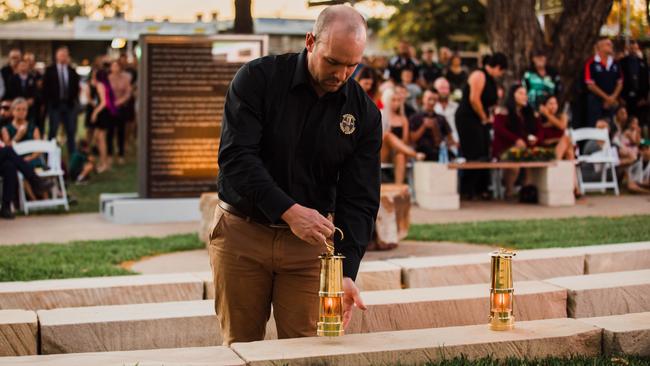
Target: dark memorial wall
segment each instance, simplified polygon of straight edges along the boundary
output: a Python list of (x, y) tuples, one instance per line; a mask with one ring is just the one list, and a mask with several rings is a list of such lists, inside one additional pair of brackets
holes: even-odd
[(216, 191), (216, 181), (218, 170), (217, 158), (225, 95), (230, 82), (239, 68), (246, 62), (265, 54), (267, 37), (253, 36), (176, 36), (144, 35), (140, 39), (142, 54), (140, 65), (139, 102), (140, 119), (139, 144), (139, 194), (141, 198), (181, 198), (198, 197), (203, 193)]

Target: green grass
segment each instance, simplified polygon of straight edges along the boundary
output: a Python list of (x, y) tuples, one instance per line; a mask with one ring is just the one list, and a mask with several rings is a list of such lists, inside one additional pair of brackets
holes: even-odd
[(154, 238), (148, 237), (98, 241), (80, 241), (67, 244), (45, 244), (6, 246), (0, 248), (0, 281), (19, 281), (83, 277), (125, 275), (135, 273), (118, 266), (121, 262), (137, 260), (143, 257), (172, 252), (199, 249), (205, 247), (195, 234), (169, 236), (162, 238)]
[(650, 215), (638, 215), (619, 217), (595, 217), (556, 219), (509, 221), (495, 221), (464, 223), (440, 224), (426, 224), (412, 225), (407, 239), (423, 241), (444, 241), (500, 245), (511, 248), (523, 249), (579, 246), (600, 244), (629, 242), (650, 240)]

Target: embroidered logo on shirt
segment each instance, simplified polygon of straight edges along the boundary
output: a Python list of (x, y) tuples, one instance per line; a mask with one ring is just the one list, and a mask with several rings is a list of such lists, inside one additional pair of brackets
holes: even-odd
[(356, 127), (355, 124), (355, 120), (356, 120), (354, 116), (350, 114), (344, 114), (340, 123), (340, 128), (343, 133), (347, 135), (351, 134), (355, 131)]

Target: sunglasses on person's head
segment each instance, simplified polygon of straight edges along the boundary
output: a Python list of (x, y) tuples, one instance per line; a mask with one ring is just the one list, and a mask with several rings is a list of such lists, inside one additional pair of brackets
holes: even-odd
[(11, 107), (7, 105), (0, 105), (0, 110), (9, 110)]

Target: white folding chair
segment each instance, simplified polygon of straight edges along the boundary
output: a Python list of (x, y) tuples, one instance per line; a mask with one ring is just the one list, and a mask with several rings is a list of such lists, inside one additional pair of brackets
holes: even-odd
[(18, 174), (19, 182), (19, 197), (21, 206), (26, 216), (29, 212), (30, 208), (39, 208), (54, 207), (63, 205), (68, 212), (69, 208), (68, 199), (64, 179), (64, 173), (61, 167), (61, 148), (56, 144), (56, 140), (52, 139), (51, 141), (39, 140), (31, 140), (17, 143), (12, 146), (17, 155), (24, 155), (34, 153), (43, 153), (46, 158), (46, 164), (48, 169), (36, 173), (40, 178), (49, 178), (54, 177), (57, 179), (60, 192), (62, 197), (56, 197), (57, 189), (55, 184), (51, 191), (52, 198), (48, 199), (31, 201), (27, 201), (23, 182), (25, 177), (20, 173)]
[[(593, 128), (581, 128), (570, 130), (570, 135), (573, 143), (576, 147), (576, 172), (580, 191), (583, 194), (588, 191), (599, 191), (604, 192), (608, 189), (613, 189), (616, 195), (620, 195), (616, 173), (616, 167), (619, 163), (617, 153), (611, 144), (609, 137), (609, 131), (605, 129)], [(591, 181), (587, 182), (583, 180), (581, 166), (589, 164), (601, 167), (601, 172), (600, 181)], [(601, 150), (595, 153), (588, 155), (582, 155), (578, 143), (586, 140), (594, 140), (603, 142)], [(611, 182), (608, 178), (608, 172), (611, 173)]]

